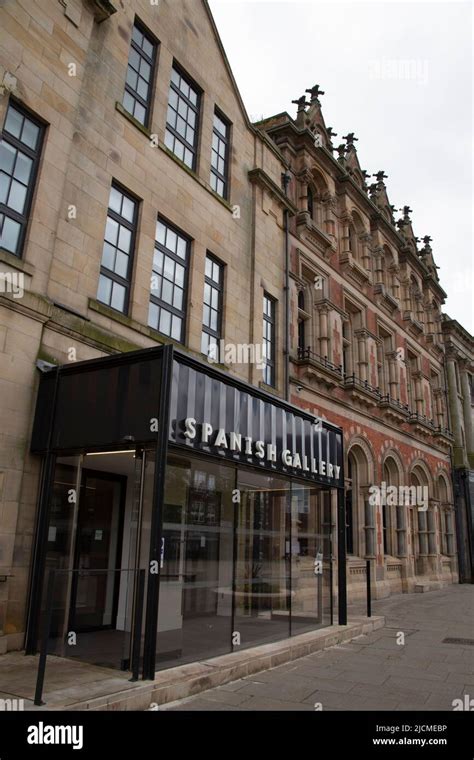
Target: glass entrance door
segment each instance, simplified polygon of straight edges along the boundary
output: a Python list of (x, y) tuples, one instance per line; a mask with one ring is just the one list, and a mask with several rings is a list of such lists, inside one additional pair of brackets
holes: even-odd
[(54, 595), (49, 645), (51, 653), (123, 670), (130, 668), (136, 587), (139, 567), (143, 567), (148, 556), (154, 471), (154, 457), (145, 457), (145, 450), (128, 449), (120, 451), (91, 452), (75, 457), (57, 457), (54, 470), (49, 515), (46, 567), (40, 623), (45, 611), (46, 583), (50, 569), (54, 571)]
[(72, 587), (69, 629), (77, 632), (116, 627), (120, 579), (122, 539), (125, 500), (126, 478), (119, 475), (84, 470), (82, 475), (81, 496), (79, 504), (74, 566), (78, 572), (74, 573)]

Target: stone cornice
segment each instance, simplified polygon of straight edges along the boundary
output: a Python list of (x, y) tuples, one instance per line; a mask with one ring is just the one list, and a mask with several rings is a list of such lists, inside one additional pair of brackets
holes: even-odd
[(249, 171), (248, 174), (249, 181), (260, 186), (268, 192), (287, 210), (293, 215), (297, 215), (298, 209), (284, 193), (267, 173), (261, 168), (257, 167)]

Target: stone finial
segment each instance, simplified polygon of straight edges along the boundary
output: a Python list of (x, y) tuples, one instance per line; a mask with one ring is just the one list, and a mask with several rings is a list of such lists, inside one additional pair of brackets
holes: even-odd
[(329, 138), (330, 139), (333, 137), (337, 136), (337, 133), (333, 131), (332, 127), (327, 127), (326, 131)]
[(346, 145), (344, 144), (340, 144), (336, 149), (338, 153), (338, 158), (337, 160), (344, 163), (345, 161)]
[(403, 212), (403, 221), (406, 222), (410, 222), (409, 214), (413, 212), (413, 210), (407, 205), (400, 209), (399, 210)]
[(349, 133), (345, 136), (342, 136), (342, 139), (346, 140), (348, 150), (350, 148), (354, 148), (355, 150), (354, 142), (359, 140), (356, 136), (355, 138), (355, 133)]
[(298, 114), (302, 112), (305, 112), (306, 107), (310, 104), (306, 102), (306, 96), (304, 95), (299, 98), (299, 99), (295, 100), (291, 100), (292, 104), (296, 104), (298, 106), (297, 110)]
[(384, 181), (384, 179), (388, 178), (388, 175), (385, 174), (384, 170), (379, 170), (379, 171), (373, 174), (372, 176), (376, 177), (377, 182), (379, 183), (383, 183)]
[(311, 98), (311, 103), (319, 102), (319, 100), (318, 99), (320, 95), (325, 95), (324, 91), (320, 90), (318, 83), (311, 88), (305, 90), (305, 92), (310, 94)]

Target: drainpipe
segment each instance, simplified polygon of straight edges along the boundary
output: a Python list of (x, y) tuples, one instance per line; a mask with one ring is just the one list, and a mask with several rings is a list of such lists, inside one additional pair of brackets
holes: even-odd
[[(285, 252), (285, 345), (284, 353), (285, 359), (285, 375), (284, 379), (285, 389), (285, 399), (289, 402), (290, 396), (290, 339), (290, 300), (289, 277), (289, 213), (288, 209), (284, 209)], [(291, 179), (291, 174), (287, 171), (282, 174), (282, 181), (285, 194), (287, 196), (288, 187)]]

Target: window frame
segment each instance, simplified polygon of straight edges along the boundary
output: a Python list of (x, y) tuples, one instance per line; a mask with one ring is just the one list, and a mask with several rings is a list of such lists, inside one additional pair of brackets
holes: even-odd
[[(28, 228), (31, 218), (31, 213), (40, 167), (47, 124), (39, 118), (15, 99), (10, 98), (6, 109), (0, 139), (10, 145), (16, 150), (22, 152), (32, 160), (31, 174), (27, 187), (23, 212), (22, 215), (4, 203), (0, 203), (0, 214), (12, 219), (20, 225), (20, 230), (17, 245), (17, 249), (15, 253), (0, 245), (1, 250), (19, 259), (23, 259), (24, 250)], [(34, 124), (39, 129), (36, 149), (32, 149), (5, 129), (8, 113), (10, 106)]]
[[(270, 324), (270, 340), (269, 342), (266, 336), (265, 329), (263, 331), (263, 344), (266, 348), (268, 341), (273, 349), (273, 358), (269, 360), (267, 357), (265, 352), (263, 373), (264, 377), (264, 383), (270, 387), (276, 388), (276, 323), (277, 317), (276, 313), (277, 307), (277, 300), (270, 295), (267, 291), (264, 291), (263, 296), (263, 328), (266, 324)], [(266, 312), (266, 300), (272, 305), (273, 314), (269, 317)], [(267, 381), (267, 369), (270, 368), (270, 382)]]
[[(134, 212), (133, 221), (130, 222), (108, 206), (107, 209), (106, 226), (109, 217), (124, 227), (131, 231), (130, 252), (126, 279), (102, 265), (102, 258), (100, 263), (99, 280), (101, 275), (124, 287), (125, 287), (124, 311), (120, 311), (110, 304), (107, 304), (99, 299), (97, 293), (97, 299), (100, 303), (117, 312), (126, 316), (128, 315), (130, 306), (130, 299), (138, 228), (138, 219), (139, 215), (140, 199), (122, 186), (119, 182), (112, 180), (109, 196), (109, 204), (112, 189), (116, 190), (133, 202), (135, 207)], [(106, 242), (104, 229), (103, 245)]]
[[(176, 154), (175, 150), (166, 146), (169, 151), (191, 171), (196, 172), (199, 146), (201, 110), (202, 90), (192, 77), (189, 76), (175, 60), (173, 60), (168, 93), (165, 129), (165, 142), (167, 130), (171, 133), (174, 139), (179, 141), (183, 146), (184, 150), (188, 149), (193, 154), (193, 160), (190, 168), (184, 160), (184, 154), (182, 159)], [(189, 107), (195, 112), (194, 141), (193, 146), (179, 133), (177, 129), (170, 124), (168, 120), (168, 109), (173, 107), (170, 103), (170, 92), (171, 89), (175, 92), (178, 98), (182, 98), (189, 109)], [(193, 104), (191, 100), (187, 97), (173, 80), (173, 70), (184, 80), (188, 87), (194, 91), (196, 95), (196, 104)], [(187, 127), (189, 121), (185, 120)]]
[[(127, 60), (127, 65), (125, 77), (124, 92), (122, 98), (122, 105), (128, 114), (146, 128), (150, 125), (156, 73), (158, 57), (159, 41), (138, 18), (135, 18), (132, 28), (129, 49), (129, 56)], [(130, 53), (132, 49), (151, 66), (149, 82), (148, 81), (149, 88), (147, 102), (138, 94), (137, 90), (133, 90), (127, 81), (127, 76), (130, 64), (129, 63)], [(142, 123), (134, 114), (129, 111), (123, 103), (123, 100), (126, 93), (127, 93), (145, 108), (145, 121)], [(153, 45), (153, 55), (151, 59), (136, 42), (133, 38), (133, 31), (136, 28)]]
[(220, 361), (219, 342), (222, 338), (224, 288), (225, 264), (207, 250), (205, 260), (209, 260), (214, 264), (218, 266), (220, 273), (220, 279), (219, 283), (207, 276), (204, 270), (204, 291), (206, 284), (218, 292), (218, 306), (217, 310), (218, 316), (218, 326), (216, 331), (211, 328), (204, 325), (204, 307), (209, 304), (205, 303), (203, 292), (203, 314), (201, 334), (201, 351), (202, 355), (209, 357), (209, 354), (205, 354), (202, 350), (202, 332), (211, 337), (216, 338), (218, 349), (215, 360)]
[[(156, 220), (156, 224), (161, 223), (185, 240), (186, 244), (186, 258), (184, 261), (174, 252), (158, 241), (155, 233), (153, 253), (158, 250), (165, 256), (169, 256), (174, 262), (184, 266), (183, 295), (183, 302), (184, 308), (180, 310), (152, 293), (150, 281), (150, 289), (148, 307), (152, 303), (161, 309), (163, 308), (173, 315), (182, 319), (180, 340), (178, 340), (169, 335), (160, 331), (158, 327), (154, 327), (149, 324), (149, 315), (148, 318), (148, 326), (156, 332), (182, 345), (185, 345), (188, 310), (188, 302), (189, 282), (191, 255), (192, 238), (171, 222), (166, 218), (158, 214)], [(152, 265), (152, 269), (151, 278), (156, 273)], [(166, 279), (161, 274), (162, 279)], [(174, 279), (172, 284), (175, 285)]]
[[(212, 138), (216, 135), (218, 140), (225, 145), (224, 163), (225, 173), (222, 174), (212, 166), (212, 155), (214, 151), (211, 139), (211, 165), (210, 172), (212, 180), (212, 175), (223, 183), (224, 187), (224, 191), (222, 195), (216, 189), (212, 188), (212, 182), (211, 180), (211, 189), (226, 201), (229, 197), (229, 174), (231, 142), (231, 123), (227, 117), (225, 117), (218, 107), (214, 107), (213, 119)], [(216, 128), (214, 122), (215, 116), (226, 125), (226, 134), (225, 138)], [(220, 155), (217, 150), (218, 156)]]

